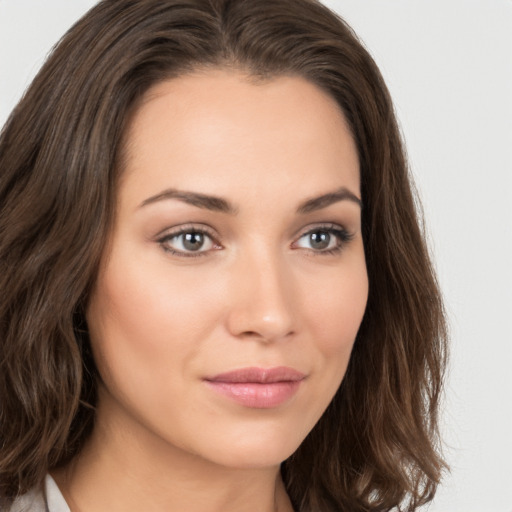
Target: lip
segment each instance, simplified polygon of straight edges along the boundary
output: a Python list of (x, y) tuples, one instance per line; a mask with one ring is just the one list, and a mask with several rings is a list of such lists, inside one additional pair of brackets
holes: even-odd
[(281, 366), (267, 369), (255, 367), (241, 368), (204, 379), (205, 383), (216, 392), (246, 407), (265, 409), (278, 407), (288, 401), (295, 395), (306, 375), (292, 368)]

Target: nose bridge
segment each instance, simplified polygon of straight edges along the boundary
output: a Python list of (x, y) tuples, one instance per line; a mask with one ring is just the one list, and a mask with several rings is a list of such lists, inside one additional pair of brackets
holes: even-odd
[(276, 340), (291, 334), (295, 329), (292, 276), (288, 269), (283, 255), (278, 252), (260, 244), (257, 250), (249, 251), (240, 255), (235, 264), (236, 268), (234, 273), (236, 293), (234, 294), (229, 317), (229, 327), (232, 333), (238, 336), (254, 336), (266, 341)]

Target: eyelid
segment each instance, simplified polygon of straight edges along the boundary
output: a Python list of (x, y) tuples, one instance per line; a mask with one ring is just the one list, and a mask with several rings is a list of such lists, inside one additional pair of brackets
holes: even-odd
[[(166, 252), (176, 256), (187, 258), (205, 256), (214, 250), (218, 250), (222, 248), (221, 244), (218, 241), (218, 237), (212, 228), (206, 225), (202, 224), (187, 223), (173, 228), (167, 228), (156, 235), (155, 240), (162, 248)], [(171, 240), (180, 236), (191, 232), (203, 234), (210, 238), (212, 243), (216, 247), (207, 250), (189, 251), (174, 249), (168, 245), (165, 245), (167, 241)]]
[(309, 225), (304, 228), (296, 235), (292, 244), (292, 247), (300, 241), (303, 237), (316, 231), (325, 231), (333, 234), (339, 239), (336, 247), (328, 249), (319, 250), (296, 247), (296, 249), (301, 249), (309, 252), (315, 255), (324, 255), (333, 254), (342, 250), (346, 244), (350, 242), (354, 238), (355, 234), (347, 230), (343, 225), (330, 222), (325, 223), (318, 223), (313, 225)]
[(355, 236), (343, 225), (338, 223), (330, 222), (318, 222), (306, 226), (298, 231), (294, 238), (296, 240), (309, 233), (316, 230), (320, 231), (322, 230), (336, 232), (342, 232), (348, 236)]
[(178, 225), (173, 227), (168, 227), (156, 234), (157, 235), (153, 238), (157, 241), (163, 238), (168, 238), (172, 236), (176, 236), (183, 233), (192, 231), (207, 234), (215, 240), (218, 236), (215, 231), (209, 226), (205, 224), (190, 222), (192, 223), (187, 223)]
[[(171, 254), (181, 257), (193, 257), (206, 256), (214, 250), (218, 250), (223, 248), (221, 243), (219, 243), (217, 234), (210, 226), (202, 224), (188, 223), (163, 230), (155, 236), (155, 241), (161, 246), (163, 250)], [(350, 232), (341, 224), (330, 222), (321, 222), (306, 226), (299, 231), (294, 237), (291, 247), (294, 249), (300, 249), (315, 255), (327, 255), (337, 253), (342, 251), (346, 244), (354, 238), (355, 234)], [(210, 238), (211, 242), (215, 247), (206, 250), (190, 251), (175, 249), (165, 244), (170, 240), (191, 232), (199, 233), (205, 235)], [(329, 233), (336, 237), (337, 242), (335, 247), (323, 249), (317, 249), (297, 246), (300, 240), (307, 235), (316, 231), (324, 231)]]

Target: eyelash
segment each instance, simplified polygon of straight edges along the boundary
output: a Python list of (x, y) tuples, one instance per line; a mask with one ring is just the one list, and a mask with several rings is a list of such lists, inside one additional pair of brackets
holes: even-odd
[(199, 227), (192, 225), (186, 225), (181, 227), (176, 231), (168, 233), (156, 240), (160, 244), (164, 251), (173, 255), (186, 258), (191, 257), (200, 257), (205, 256), (211, 251), (193, 251), (187, 252), (174, 249), (168, 245), (169, 242), (183, 235), (190, 234), (198, 234), (206, 236), (212, 241), (213, 245), (217, 246), (215, 250), (221, 249), (221, 246), (217, 241), (212, 232), (204, 227)]
[[(220, 250), (222, 247), (211, 231), (203, 227), (199, 227), (192, 225), (187, 225), (174, 232), (167, 233), (156, 240), (161, 246), (164, 251), (173, 255), (186, 258), (207, 256), (213, 250)], [(336, 237), (337, 241), (336, 246), (332, 248), (323, 250), (305, 249), (314, 256), (322, 256), (333, 255), (341, 252), (346, 244), (352, 240), (354, 235), (350, 233), (344, 228), (335, 224), (326, 224), (315, 226), (305, 231), (297, 238), (293, 245), (297, 244), (300, 240), (309, 235), (322, 232)], [(208, 237), (215, 248), (210, 250), (196, 251), (183, 251), (174, 249), (168, 245), (170, 241), (187, 234), (198, 234)]]
[(324, 224), (322, 225), (318, 225), (308, 229), (299, 236), (294, 244), (306, 236), (316, 233), (323, 232), (336, 237), (337, 241), (335, 247), (329, 249), (319, 250), (309, 249), (308, 251), (314, 256), (325, 256), (338, 254), (343, 250), (346, 244), (354, 238), (354, 234), (350, 233), (344, 228), (336, 224)]

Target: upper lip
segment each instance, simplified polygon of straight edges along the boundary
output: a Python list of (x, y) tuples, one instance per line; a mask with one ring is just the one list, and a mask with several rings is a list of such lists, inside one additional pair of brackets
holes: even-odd
[(302, 380), (307, 376), (303, 373), (290, 367), (280, 366), (281, 367), (266, 368), (250, 367), (237, 369), (208, 377), (205, 380), (212, 382), (237, 383), (259, 383), (294, 382)]

